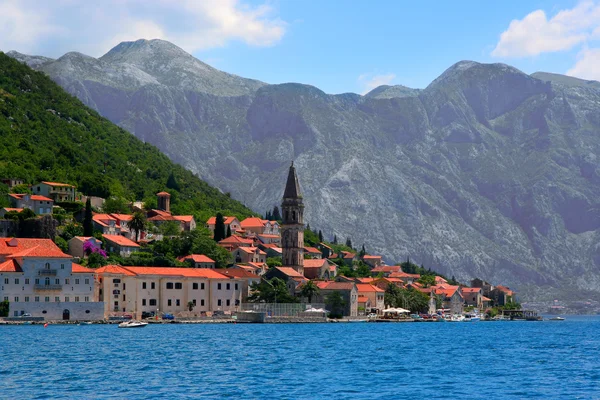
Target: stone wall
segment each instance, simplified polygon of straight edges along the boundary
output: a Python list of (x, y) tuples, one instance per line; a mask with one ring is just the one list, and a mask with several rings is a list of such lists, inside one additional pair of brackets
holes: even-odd
[(82, 321), (89, 320), (102, 320), (104, 317), (104, 303), (102, 302), (48, 302), (11, 302), (9, 305), (9, 317), (17, 316), (23, 313), (29, 313), (33, 317), (42, 317), (46, 320), (63, 320), (63, 311), (69, 310), (69, 320), (78, 320)]

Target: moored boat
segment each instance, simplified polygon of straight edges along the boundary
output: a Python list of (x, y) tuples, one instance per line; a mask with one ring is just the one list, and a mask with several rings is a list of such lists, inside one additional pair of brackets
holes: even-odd
[(146, 322), (138, 321), (134, 320), (130, 320), (130, 321), (123, 322), (118, 325), (119, 328), (141, 328), (146, 326), (149, 324)]
[(565, 319), (565, 318), (558, 316), (554, 317), (549, 318), (550, 321), (564, 321)]

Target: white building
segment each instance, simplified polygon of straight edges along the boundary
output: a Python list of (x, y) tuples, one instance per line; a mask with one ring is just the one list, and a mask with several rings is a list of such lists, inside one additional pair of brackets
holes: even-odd
[[(229, 312), (238, 310), (242, 300), (244, 280), (226, 276), (212, 269), (205, 268), (139, 267), (108, 265), (96, 270), (100, 285), (99, 298), (105, 302), (105, 317), (116, 316), (130, 314), (136, 318), (141, 318), (143, 312), (171, 313), (177, 315), (194, 315), (198, 316), (204, 313), (218, 311)], [(188, 303), (193, 303), (193, 310), (189, 312)]]
[(18, 316), (28, 313), (35, 317), (42, 317), (46, 320), (95, 320), (103, 318), (103, 304), (95, 301), (95, 290), (94, 271), (74, 263), (70, 255), (65, 254), (49, 239), (1, 238), (0, 243), (0, 300), (9, 300), (9, 316)]

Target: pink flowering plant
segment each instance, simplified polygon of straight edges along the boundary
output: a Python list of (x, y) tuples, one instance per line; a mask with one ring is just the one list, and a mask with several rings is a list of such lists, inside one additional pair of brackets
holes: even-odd
[(91, 240), (86, 240), (83, 245), (83, 249), (84, 253), (88, 256), (93, 253), (96, 253), (100, 255), (104, 258), (106, 259), (107, 255), (106, 251), (95, 245)]

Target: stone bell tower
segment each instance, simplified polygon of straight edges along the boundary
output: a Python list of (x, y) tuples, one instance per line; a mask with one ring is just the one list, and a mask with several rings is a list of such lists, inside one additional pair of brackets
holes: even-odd
[(304, 276), (304, 229), (303, 216), (304, 206), (294, 165), (292, 161), (289, 171), (281, 208), (282, 210), (282, 224), (281, 228), (282, 246), (282, 262), (284, 267), (291, 267)]

